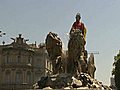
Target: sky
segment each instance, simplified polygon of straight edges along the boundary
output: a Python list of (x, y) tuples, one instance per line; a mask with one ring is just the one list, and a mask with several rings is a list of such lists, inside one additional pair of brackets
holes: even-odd
[(100, 53), (95, 55), (95, 62), (97, 70), (96, 71), (95, 76), (98, 80), (103, 82), (105, 84), (110, 85), (110, 80), (112, 68), (112, 64), (114, 60), (114, 57), (118, 52), (120, 48), (120, 37), (119, 33), (120, 27), (120, 22), (119, 18), (120, 14), (119, 9), (120, 11), (120, 0), (0, 0), (0, 31), (6, 32), (6, 36), (0, 37), (0, 43), (1, 45), (3, 40), (7, 44), (12, 42), (11, 37), (14, 38), (20, 34), (22, 34), (25, 39), (29, 39), (29, 43), (33, 43), (37, 40), (37, 44), (46, 42), (45, 41), (46, 35), (51, 31), (57, 33), (61, 39), (62, 40), (64, 49), (67, 49), (67, 46), (69, 38), (67, 34), (70, 30), (71, 26), (75, 20), (75, 17), (76, 13), (80, 12), (82, 16), (82, 21), (85, 25), (87, 29), (87, 41), (86, 48), (88, 52), (98, 52)]

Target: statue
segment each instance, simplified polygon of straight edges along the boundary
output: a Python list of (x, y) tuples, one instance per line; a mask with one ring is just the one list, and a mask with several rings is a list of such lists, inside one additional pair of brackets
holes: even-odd
[(95, 54), (91, 53), (89, 58), (88, 61), (88, 74), (93, 78), (94, 78), (94, 74), (96, 70), (96, 69), (94, 61), (94, 55)]
[[(88, 89), (86, 90), (90, 89), (92, 90), (94, 87), (94, 89), (99, 87), (100, 89), (101, 90), (103, 85), (102, 85), (95, 79), (94, 78), (94, 74), (96, 69), (94, 61), (94, 56), (92, 52), (91, 54), (88, 61), (87, 62), (88, 54), (86, 49), (85, 51), (86, 38), (85, 40), (86, 34), (86, 29), (83, 23), (81, 22), (80, 21), (81, 17), (79, 13), (76, 16), (76, 22), (74, 22), (70, 31), (70, 35), (68, 45), (68, 51), (67, 55), (63, 53), (62, 52), (62, 42), (60, 38), (59, 38), (57, 34), (50, 32), (49, 33), (46, 38), (45, 42), (46, 44), (46, 48), (49, 56), (52, 63), (53, 71), (53, 75), (50, 75), (42, 77), (37, 83), (39, 87), (37, 88), (42, 89), (48, 87), (52, 88), (53, 89), (63, 89), (68, 87), (71, 89), (82, 87), (88, 87)], [(66, 61), (67, 58), (67, 63)]]
[(72, 73), (82, 72), (86, 73), (87, 71), (87, 51), (85, 50), (86, 38), (86, 31), (87, 31), (85, 27), (84, 23), (81, 22), (81, 17), (80, 13), (77, 13), (75, 19), (76, 17), (76, 21), (74, 22), (70, 31), (70, 39), (68, 43), (68, 64), (69, 62), (68, 67), (68, 72), (69, 74), (72, 70), (73, 71)]
[[(59, 67), (60, 73), (61, 71), (60, 67), (61, 68), (60, 64), (61, 66), (61, 62), (62, 58), (61, 60), (62, 50), (62, 42), (60, 38), (59, 38), (57, 34), (50, 32), (49, 33), (46, 38), (46, 48), (51, 61), (52, 61), (53, 69), (53, 74), (57, 74), (59, 72), (58, 69), (58, 68), (56, 65), (60, 66)], [(55, 68), (57, 67), (57, 69)]]
[(77, 72), (82, 73), (80, 72), (84, 72), (83, 69), (86, 68), (86, 63), (84, 59), (84, 44), (85, 40), (84, 42), (84, 37), (82, 33), (79, 29), (75, 29), (77, 30), (71, 31), (70, 35), (70, 39), (68, 43), (68, 70), (67, 68), (68, 72), (67, 70), (68, 73), (77, 74)]
[(81, 14), (79, 13), (77, 13), (75, 19), (76, 17), (76, 21), (73, 23), (70, 33), (71, 35), (71, 32), (79, 29), (81, 32), (83, 36), (85, 42), (84, 43), (85, 46), (86, 42), (86, 36), (87, 30), (84, 24), (81, 20)]

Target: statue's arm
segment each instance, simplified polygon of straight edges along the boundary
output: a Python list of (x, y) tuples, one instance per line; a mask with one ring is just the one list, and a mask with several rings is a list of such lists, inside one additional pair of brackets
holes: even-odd
[(75, 22), (74, 22), (70, 30), (70, 34), (69, 32), (70, 35), (75, 29)]
[(87, 30), (85, 26), (84, 27), (84, 38), (86, 41), (86, 36)]

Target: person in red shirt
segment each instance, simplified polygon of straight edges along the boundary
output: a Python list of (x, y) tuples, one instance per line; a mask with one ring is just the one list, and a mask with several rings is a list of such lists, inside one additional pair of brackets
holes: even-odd
[(81, 30), (84, 37), (84, 40), (86, 40), (86, 29), (84, 23), (81, 22), (81, 17), (80, 13), (77, 13), (76, 16), (76, 21), (73, 23), (70, 33), (74, 30), (78, 29)]

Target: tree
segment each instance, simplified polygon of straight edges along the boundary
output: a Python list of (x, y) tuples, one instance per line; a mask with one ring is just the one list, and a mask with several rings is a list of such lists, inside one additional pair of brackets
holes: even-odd
[(115, 80), (115, 84), (118, 90), (120, 90), (120, 49), (119, 52), (116, 57), (115, 55), (114, 57), (114, 61), (113, 65), (114, 67), (112, 71), (112, 75), (114, 75)]

